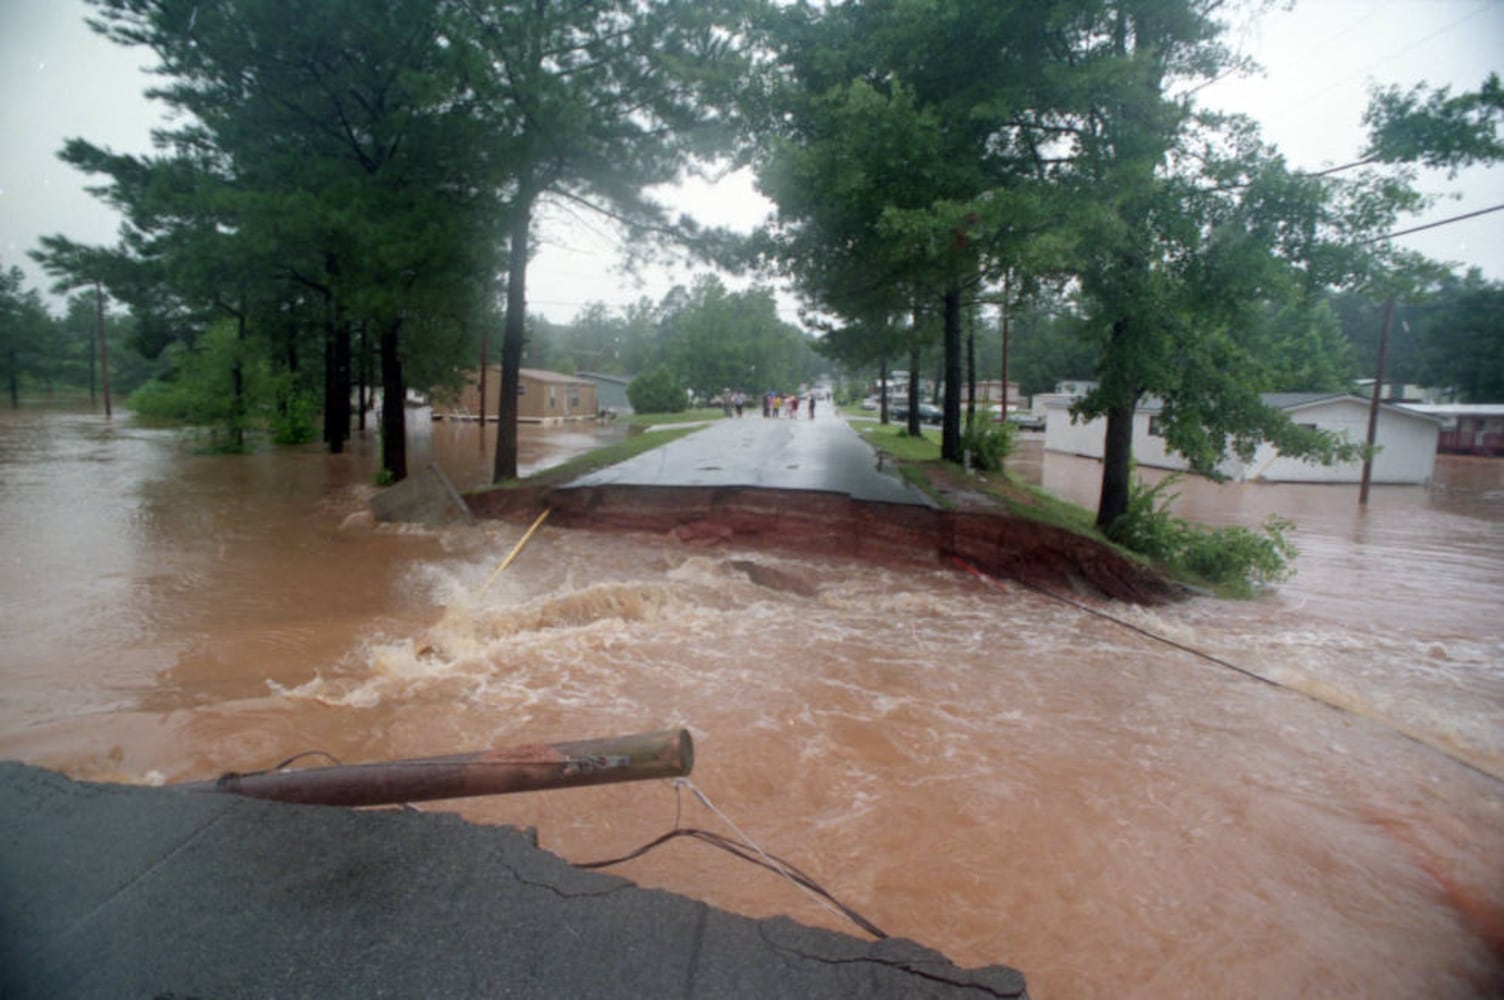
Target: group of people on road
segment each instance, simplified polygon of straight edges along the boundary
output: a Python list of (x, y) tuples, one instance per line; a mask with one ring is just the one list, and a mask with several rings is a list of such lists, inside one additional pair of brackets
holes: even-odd
[[(763, 396), (763, 416), (776, 418), (785, 414), (790, 418), (797, 418), (802, 404), (810, 419), (815, 419), (817, 395), (814, 391), (803, 397), (798, 393), (782, 394), (769, 389)], [(722, 391), (719, 398), (724, 414), (729, 417), (734, 413), (737, 418), (742, 416), (747, 400), (746, 394), (739, 390), (734, 391), (727, 388)]]
[[(763, 397), (763, 416), (776, 418), (785, 412), (790, 419), (797, 418), (801, 405), (801, 396), (796, 393), (785, 396), (770, 389)], [(812, 392), (807, 398), (806, 410), (810, 419), (814, 419), (816, 411), (816, 395)]]

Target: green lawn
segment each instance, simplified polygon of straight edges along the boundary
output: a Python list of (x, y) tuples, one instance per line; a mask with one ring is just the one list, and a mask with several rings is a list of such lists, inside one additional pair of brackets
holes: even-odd
[(632, 433), (626, 440), (605, 446), (574, 458), (560, 465), (541, 470), (529, 476), (492, 485), (472, 492), (481, 492), (518, 486), (547, 486), (569, 481), (599, 469), (625, 461), (643, 452), (657, 448), (697, 430), (699, 426), (687, 424), (655, 431)]
[[(980, 473), (967, 479), (967, 487), (970, 491), (991, 496), (1012, 514), (1056, 525), (1107, 542), (1096, 529), (1094, 512), (1053, 495), (1039, 487), (1023, 482), (1006, 471), (1002, 474)], [(903, 425), (856, 421), (851, 424), (870, 444), (899, 460), (904, 477), (945, 506), (944, 498), (933, 482), (964, 475), (960, 467), (940, 460), (941, 431), (937, 428), (923, 427), (919, 438), (910, 437)]]
[(693, 409), (674, 414), (652, 414), (634, 413), (628, 419), (629, 426), (638, 427), (659, 426), (692, 422), (703, 422), (723, 419), (725, 414), (719, 407)]

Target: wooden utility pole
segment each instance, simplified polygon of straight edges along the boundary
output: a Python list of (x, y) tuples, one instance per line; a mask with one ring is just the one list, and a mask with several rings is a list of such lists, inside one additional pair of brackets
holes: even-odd
[(479, 437), (484, 447), (484, 430), (486, 415), (487, 367), (487, 332), (483, 324), (480, 342), (479, 373), (479, 424), (481, 431)]
[(1009, 332), (1010, 310), (1009, 292), (1011, 272), (1004, 273), (1003, 297), (1001, 312), (1001, 330), (1002, 340), (1001, 363), (1001, 376), (1002, 418), (1006, 422), (1008, 409), (1009, 363)]
[(1375, 446), (1377, 423), (1383, 386), (1394, 304), (1392, 295), (1386, 300), (1378, 353), (1377, 366), (1369, 409), (1366, 442), (1367, 446), (1362, 471), (1359, 502), (1360, 506), (1366, 506), (1369, 498), (1373, 456)]
[(101, 381), (105, 415), (107, 419), (112, 418), (111, 398), (109, 385), (107, 343), (103, 310), (103, 295), (100, 280), (95, 279), (97, 326), (101, 374)]
[(688, 776), (693, 767), (693, 744), (689, 731), (681, 729), (619, 737), (548, 744), (529, 744), (462, 755), (293, 770), (276, 770), (244, 774), (228, 773), (216, 780), (171, 786), (187, 791), (224, 793), (288, 802), (342, 806), (368, 806)]

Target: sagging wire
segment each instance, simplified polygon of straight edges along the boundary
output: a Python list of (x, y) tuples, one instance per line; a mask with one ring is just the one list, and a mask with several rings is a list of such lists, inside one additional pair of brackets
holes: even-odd
[(216, 780), (216, 784), (222, 785), (233, 780), (245, 777), (254, 777), (271, 773), (285, 771), (292, 764), (306, 757), (323, 757), (337, 767), (342, 763), (337, 757), (325, 751), (317, 749), (313, 749), (300, 752), (270, 767), (247, 772), (225, 771)]
[[(634, 860), (675, 839), (686, 837), (706, 843), (785, 878), (810, 896), (820, 905), (838, 916), (843, 916), (876, 939), (886, 939), (889, 935), (855, 910), (841, 901), (809, 875), (790, 862), (766, 851), (744, 832), (695, 785), (686, 778), (677, 778), (674, 782), (676, 796), (674, 829), (622, 856), (593, 862), (573, 863), (575, 867), (588, 870), (602, 869)], [(681, 791), (688, 789), (699, 801), (735, 833), (734, 838), (697, 828), (680, 826), (682, 815)]]
[[(1080, 602), (1023, 579), (1016, 579), (1018, 583), (1027, 588), (1068, 605), (1078, 610), (1106, 620), (1119, 626), (1274, 687), (1285, 688), (1282, 684), (1247, 668), (1238, 665), (1191, 646), (1179, 642)], [(953, 562), (967, 572), (994, 587), (998, 586), (997, 582), (985, 574), (973, 564), (958, 556), (952, 556)]]
[[(1026, 580), (1015, 578), (1015, 582), (1042, 595), (1199, 658), (1279, 689), (1292, 692), (1328, 709), (1347, 715), (1363, 715), (1348, 707), (1321, 697), (1313, 693), (1281, 682), (1192, 646), (1184, 644)], [(1364, 715), (1370, 720), (1382, 726), (1394, 734), (1440, 755), (1470, 771), (1495, 781), (1502, 781), (1504, 777), (1467, 760), (1455, 753), (1383, 720)], [(1000, 584), (968, 561), (958, 556), (952, 556), (952, 561), (959, 567), (996, 589), (1002, 589)]]

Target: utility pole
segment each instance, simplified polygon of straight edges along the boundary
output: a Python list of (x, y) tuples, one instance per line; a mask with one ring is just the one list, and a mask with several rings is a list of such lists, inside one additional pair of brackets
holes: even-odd
[(1378, 353), (1377, 366), (1370, 404), (1366, 439), (1367, 449), (1364, 460), (1361, 481), (1359, 503), (1361, 508), (1366, 506), (1369, 498), (1372, 466), (1372, 459), (1376, 438), (1376, 431), (1385, 371), (1395, 298), (1391, 296), (1386, 300)]
[(1001, 309), (1002, 357), (1001, 366), (1001, 375), (1002, 419), (1006, 422), (1008, 413), (1009, 357), (1009, 319), (1010, 309), (1009, 292), (1011, 271), (1004, 273), (1003, 298)]
[(484, 447), (484, 433), (486, 413), (487, 369), (487, 331), (483, 325), (480, 341), (479, 372), (479, 410), (478, 415), (481, 432), (479, 436)]
[(111, 399), (109, 386), (107, 344), (104, 321), (103, 308), (103, 295), (100, 281), (96, 279), (95, 283), (98, 337), (102, 387), (105, 415), (107, 419), (112, 418)]

